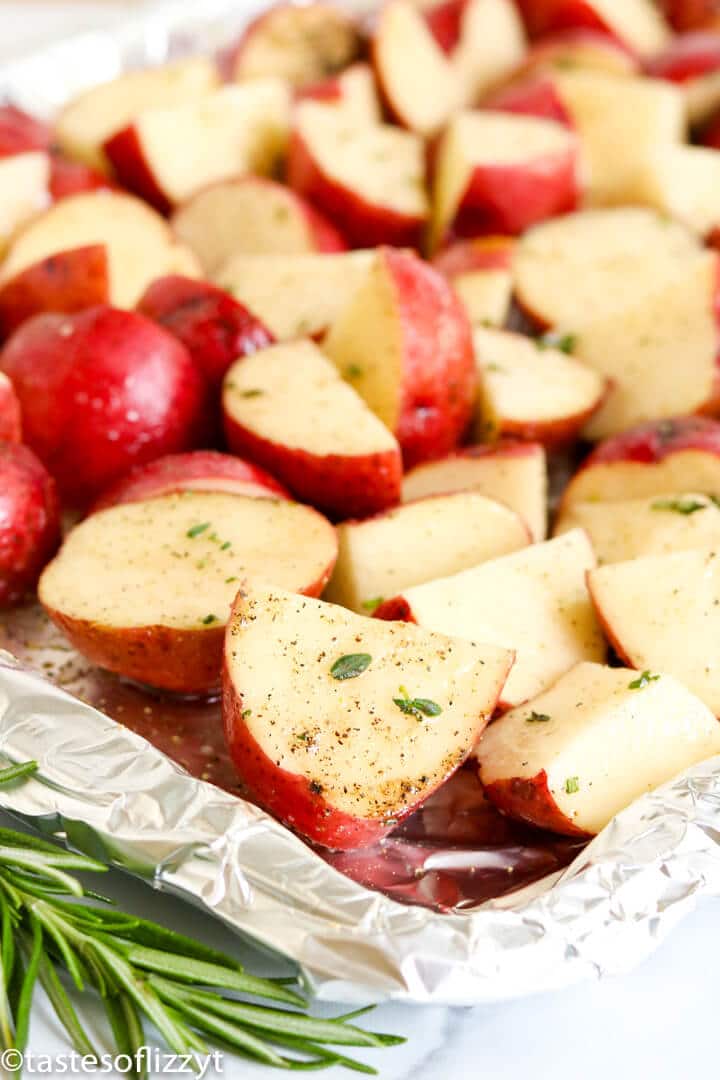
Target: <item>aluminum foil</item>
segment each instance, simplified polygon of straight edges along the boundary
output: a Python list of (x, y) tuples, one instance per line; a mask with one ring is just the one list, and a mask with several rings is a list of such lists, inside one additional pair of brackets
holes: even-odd
[[(471, 783), (461, 775), (438, 801), (431, 801), (405, 832), (390, 838), (382, 851), (335, 857), (335, 866), (242, 797), (225, 760), (213, 706), (158, 702), (90, 668), (57, 641), (37, 611), (14, 612), (0, 629), (0, 641), (16, 655), (0, 650), (0, 752), (7, 761), (40, 760), (38, 777), (0, 790), (0, 805), (37, 828), (215, 914), (234, 929), (295, 963), (320, 998), (356, 1003), (384, 999), (469, 1005), (565, 986), (589, 976), (621, 972), (641, 961), (702, 895), (720, 895), (720, 758), (700, 765), (628, 808), (591, 844), (579, 852), (557, 840), (534, 847), (528, 836), (507, 835), (502, 845), (479, 852), (461, 841), (464, 820), (471, 836), (480, 819)], [(263, 4), (260, 0), (203, 0), (203, 4), (171, 3), (122, 26), (61, 42), (5, 67), (0, 76), (0, 95), (46, 117), (82, 88), (126, 70), (225, 45)], [(448, 889), (458, 868), (468, 881), (486, 875), (477, 893)], [(410, 889), (413, 868), (430, 895)], [(101, 708), (93, 708), (57, 685), (59, 681)], [(54, 682), (19, 662), (51, 671)], [(527, 873), (502, 881), (521, 867), (520, 848)], [(490, 889), (500, 898), (474, 903)], [(448, 842), (433, 848), (434, 831)], [(401, 866), (402, 888), (397, 887), (395, 866)]]

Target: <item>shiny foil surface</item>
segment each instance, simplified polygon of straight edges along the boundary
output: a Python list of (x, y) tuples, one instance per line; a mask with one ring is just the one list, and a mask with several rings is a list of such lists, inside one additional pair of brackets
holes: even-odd
[[(38, 777), (0, 790), (0, 805), (47, 833), (181, 896), (297, 964), (320, 998), (356, 1003), (383, 999), (468, 1005), (564, 986), (584, 978), (629, 969), (647, 955), (700, 895), (720, 895), (720, 758), (700, 765), (628, 808), (589, 846), (510, 823), (488, 806), (472, 769), (464, 769), (379, 846), (358, 852), (318, 853), (244, 798), (226, 754), (218, 704), (158, 697), (89, 666), (69, 647), (35, 606), (0, 615), (0, 754), (7, 762), (38, 759)], [(224, 46), (264, 3), (204, 0), (202, 4), (170, 3), (109, 33), (94, 32), (63, 41), (4, 68), (0, 80), (3, 97), (47, 117), (79, 90), (129, 69)]]

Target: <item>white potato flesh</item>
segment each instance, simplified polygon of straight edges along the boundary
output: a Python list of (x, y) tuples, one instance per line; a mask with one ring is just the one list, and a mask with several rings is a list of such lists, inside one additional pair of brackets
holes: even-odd
[(290, 98), (287, 86), (279, 80), (267, 79), (246, 84), (227, 87), (188, 103), (169, 108), (149, 110), (140, 114), (134, 122), (145, 161), (158, 186), (172, 204), (180, 203), (207, 185), (246, 172), (268, 174), (274, 170), (286, 149), (290, 118)]
[(541, 347), (531, 339), (521, 334), (479, 327), (474, 332), (475, 354), (482, 387), (477, 420), (477, 435), (502, 432), (505, 425), (544, 424), (562, 423), (584, 415), (598, 405), (606, 389), (605, 379), (557, 348)]
[(404, 126), (425, 137), (431, 137), (440, 130), (461, 102), (461, 85), (453, 66), (436, 42), (421, 14), (407, 0), (392, 0), (380, 12), (374, 36), (374, 59), (379, 80), (393, 111)]
[(720, 226), (720, 152), (714, 149), (692, 146), (679, 146), (660, 149), (649, 161), (639, 180), (639, 194), (644, 203), (678, 219), (701, 235), (705, 235)]
[(595, 464), (578, 472), (572, 480), (563, 503), (564, 509), (580, 501), (592, 501), (603, 502), (662, 495), (669, 492), (699, 491), (713, 493), (720, 497), (720, 455), (701, 450), (684, 449), (674, 452), (656, 463), (620, 460), (610, 463)]
[(610, 381), (610, 390), (604, 403), (584, 428), (585, 437), (595, 440), (620, 433), (642, 422), (695, 413), (709, 405), (717, 391), (720, 329), (715, 308), (718, 290), (718, 254), (708, 251), (694, 259), (673, 283), (618, 312), (584, 324), (575, 335), (574, 355)]
[(509, 448), (501, 447), (477, 457), (460, 454), (436, 461), (421, 464), (408, 472), (403, 479), (402, 498), (405, 502), (432, 495), (463, 491), (474, 491), (503, 503), (519, 514), (528, 525), (535, 541), (544, 540), (547, 530), (547, 493), (548, 485), (546, 456), (542, 447), (536, 444), (515, 445)]
[(403, 322), (403, 313), (398, 300), (398, 287), (384, 257), (381, 253), (373, 261), (365, 277), (330, 329), (323, 343), (323, 350), (336, 366), (341, 375), (351, 383), (377, 417), (392, 431), (397, 427), (402, 404), (405, 340), (408, 328)]
[(720, 724), (706, 706), (671, 675), (650, 673), (643, 681), (634, 670), (582, 662), (558, 680), (552, 688), (522, 707), (506, 713), (485, 731), (476, 750), (483, 785), (515, 779), (530, 779), (545, 771), (549, 792), (559, 811), (576, 827), (592, 834), (598, 833), (611, 819), (639, 796), (658, 787), (692, 765), (720, 753)]
[(589, 574), (589, 588), (600, 619), (623, 656), (636, 668), (666, 672), (677, 677), (711, 709), (716, 716), (720, 714), (720, 667), (717, 644), (720, 639), (720, 549), (707, 548), (644, 557), (600, 567)]
[(605, 315), (609, 315), (677, 280), (702, 250), (697, 238), (681, 224), (669, 222), (655, 211), (642, 208), (613, 209), (582, 211), (543, 223), (528, 230), (516, 245), (513, 262), (516, 290), (523, 306), (546, 324), (561, 326), (572, 330)]
[(301, 5), (282, 3), (262, 14), (249, 28), (236, 57), (233, 76), (240, 81), (276, 76), (297, 87), (320, 80), (325, 76), (345, 67), (357, 53), (359, 44), (358, 30), (350, 17), (330, 4), (312, 3)]
[(574, 528), (583, 528), (590, 538), (599, 564), (620, 562), (646, 555), (662, 554), (702, 547), (720, 546), (720, 503), (704, 494), (693, 492), (676, 492), (642, 498), (602, 502), (575, 502), (559, 518), (554, 531), (558, 535)]
[(588, 71), (560, 72), (555, 74), (560, 94), (571, 115), (580, 136), (587, 173), (586, 198), (590, 205), (607, 206), (640, 203), (637, 176), (662, 144), (681, 143), (685, 136), (685, 109), (682, 93), (668, 81), (628, 77)]
[(487, 90), (499, 83), (519, 67), (526, 52), (526, 38), (521, 18), (512, 0), (471, 0), (465, 6), (462, 14), (460, 39), (452, 53), (452, 62), (461, 83), (464, 103), (474, 105)]
[(60, 148), (69, 156), (101, 170), (108, 170), (109, 166), (102, 148), (104, 141), (128, 124), (141, 112), (148, 108), (165, 107), (196, 101), (198, 97), (214, 91), (219, 83), (219, 73), (210, 58), (194, 57), (159, 67), (127, 72), (110, 81), (86, 90), (64, 107), (57, 120), (55, 132)]
[[(325, 801), (336, 809), (359, 818), (382, 819), (399, 811), (407, 801), (414, 805), (440, 783), (466, 756), (493, 710), (513, 656), (504, 649), (456, 640), (400, 623), (385, 623), (353, 614), (337, 606), (275, 590), (253, 587), (239, 601), (226, 637), (226, 660), (230, 679), (241, 700), (248, 731), (278, 768), (313, 779), (321, 786)], [(339, 681), (331, 675), (331, 668), (342, 656), (369, 653), (372, 662), (360, 676)], [(403, 697), (403, 687), (411, 698), (424, 698), (440, 706), (440, 715), (422, 718), (403, 712), (393, 700)]]
[(509, 316), (512, 297), (513, 283), (511, 270), (474, 270), (456, 275), (452, 279), (452, 285), (463, 303), (471, 323), (475, 325), (489, 325), (502, 328)]
[(314, 336), (327, 330), (351, 298), (365, 276), (374, 259), (373, 251), (355, 251), (347, 253), (296, 255), (240, 255), (232, 258), (214, 274), (217, 283), (258, 316), (278, 340), (286, 341), (305, 336)]
[(528, 527), (517, 514), (502, 504), (472, 491), (420, 499), (364, 521), (348, 522), (338, 526), (339, 553), (334, 573), (324, 595), (326, 599), (355, 611), (369, 613), (385, 598), (392, 597), (405, 588), (452, 574), (527, 546), (531, 541)]
[(87, 245), (102, 244), (108, 249), (111, 301), (116, 307), (133, 308), (151, 281), (163, 276), (175, 273), (193, 277), (200, 276), (199, 266), (191, 251), (176, 241), (164, 219), (142, 201), (124, 193), (105, 191), (95, 191), (65, 198), (34, 219), (17, 235), (0, 270), (0, 282), (6, 282), (33, 264), (51, 255)]
[(502, 695), (504, 704), (516, 705), (543, 691), (563, 673), (582, 660), (602, 661), (605, 655), (605, 644), (588, 595), (585, 581), (586, 573), (597, 564), (588, 537), (579, 529), (557, 538), (484, 563), (455, 575), (403, 590), (402, 594), (416, 622), (424, 628), (474, 641), (485, 641), (515, 650), (516, 660)]
[(653, 0), (591, 0), (590, 6), (604, 23), (625, 43), (643, 56), (660, 51), (671, 37), (670, 29)]
[(45, 210), (51, 201), (49, 189), (50, 169), (50, 159), (45, 152), (29, 152), (11, 156), (0, 160), (0, 255), (5, 252), (7, 245), (14, 233), (39, 212)]
[(430, 246), (432, 250), (441, 242), (461, 203), (475, 170), (528, 165), (536, 166), (538, 162), (551, 161), (576, 153), (577, 137), (568, 128), (554, 121), (500, 111), (480, 110), (456, 113), (444, 133), (438, 149), (432, 198), (432, 216)]
[(315, 248), (310, 222), (302, 201), (284, 186), (256, 177), (244, 177), (218, 183), (198, 192), (174, 214), (172, 224), (177, 236), (194, 251), (206, 272), (213, 274), (235, 254), (300, 254), (313, 252)]
[(424, 141), (417, 135), (387, 124), (370, 125), (355, 120), (344, 111), (333, 106), (314, 102), (305, 102), (296, 108), (295, 127), (315, 163), (325, 177), (372, 205), (412, 217), (424, 218), (429, 210), (425, 186)]
[(223, 407), (226, 414), (239, 425), (271, 443), (320, 455), (362, 456), (396, 450), (397, 443), (393, 435), (367, 407), (355, 391), (342, 379), (333, 365), (311, 341), (298, 341), (261, 350), (237, 362), (228, 372), (223, 387)]
[(43, 605), (67, 617), (119, 629), (158, 625), (182, 629), (214, 628), (225, 623), (241, 582), (255, 577), (288, 589), (306, 590), (321, 581), (334, 561), (337, 543), (333, 528), (320, 514), (305, 506), (285, 500), (261, 499), (229, 494), (192, 492), (116, 506), (91, 515), (70, 532), (60, 551), (42, 575), (39, 593)]

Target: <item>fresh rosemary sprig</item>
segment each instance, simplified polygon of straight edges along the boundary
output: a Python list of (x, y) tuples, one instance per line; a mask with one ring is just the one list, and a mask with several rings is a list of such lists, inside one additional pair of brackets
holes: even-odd
[[(282, 979), (265, 979), (247, 974), (239, 963), (203, 944), (150, 921), (114, 909), (108, 899), (86, 888), (73, 872), (103, 872), (108, 868), (95, 860), (10, 829), (0, 828), (0, 1047), (23, 1051), (27, 1043), (33, 994), (38, 982), (43, 986), (76, 1052), (98, 1057), (59, 973), (63, 972), (77, 990), (94, 989), (102, 997), (117, 1053), (135, 1056), (145, 1044), (143, 1020), (151, 1021), (172, 1053), (208, 1055), (207, 1039), (257, 1062), (285, 1069), (320, 1069), (335, 1065), (374, 1075), (376, 1070), (334, 1049), (351, 1046), (381, 1048), (405, 1042), (401, 1037), (369, 1032), (349, 1022), (366, 1010), (327, 1020), (313, 1018), (303, 1011), (306, 1001)], [(0, 769), (0, 785), (23, 778), (37, 769), (35, 762)], [(290, 1057), (277, 1047), (292, 1050)], [(274, 1004), (257, 1004), (257, 998)]]

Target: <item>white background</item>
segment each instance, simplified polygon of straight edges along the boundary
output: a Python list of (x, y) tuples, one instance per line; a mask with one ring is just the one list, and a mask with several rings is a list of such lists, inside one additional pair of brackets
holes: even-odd
[[(516, 1080), (557, 1077), (566, 1080), (670, 1080), (718, 1073), (718, 1015), (720, 1000), (720, 902), (707, 902), (685, 922), (641, 969), (624, 977), (505, 1004), (463, 1010), (384, 1005), (370, 1019), (374, 1028), (409, 1036), (407, 1046), (380, 1052), (357, 1052), (363, 1059), (376, 1065), (383, 1080), (463, 1080), (473, 1078)], [(32, 45), (79, 28), (102, 25), (143, 6), (141, 2), (25, 2), (0, 4), (0, 59), (14, 58)], [(115, 873), (104, 875), (101, 888), (128, 908), (203, 938), (258, 964), (235, 939), (210, 919), (181, 904), (153, 893), (148, 887)], [(31, 1048), (38, 1053), (61, 1053), (68, 1050), (63, 1034), (42, 1000), (33, 1017)], [(237, 1059), (225, 1058), (223, 1075), (233, 1080), (273, 1075), (269, 1071)], [(89, 1004), (83, 1011), (97, 1037), (98, 1049), (108, 1049), (99, 1012)], [(332, 1080), (354, 1074), (334, 1069), (320, 1075)]]

